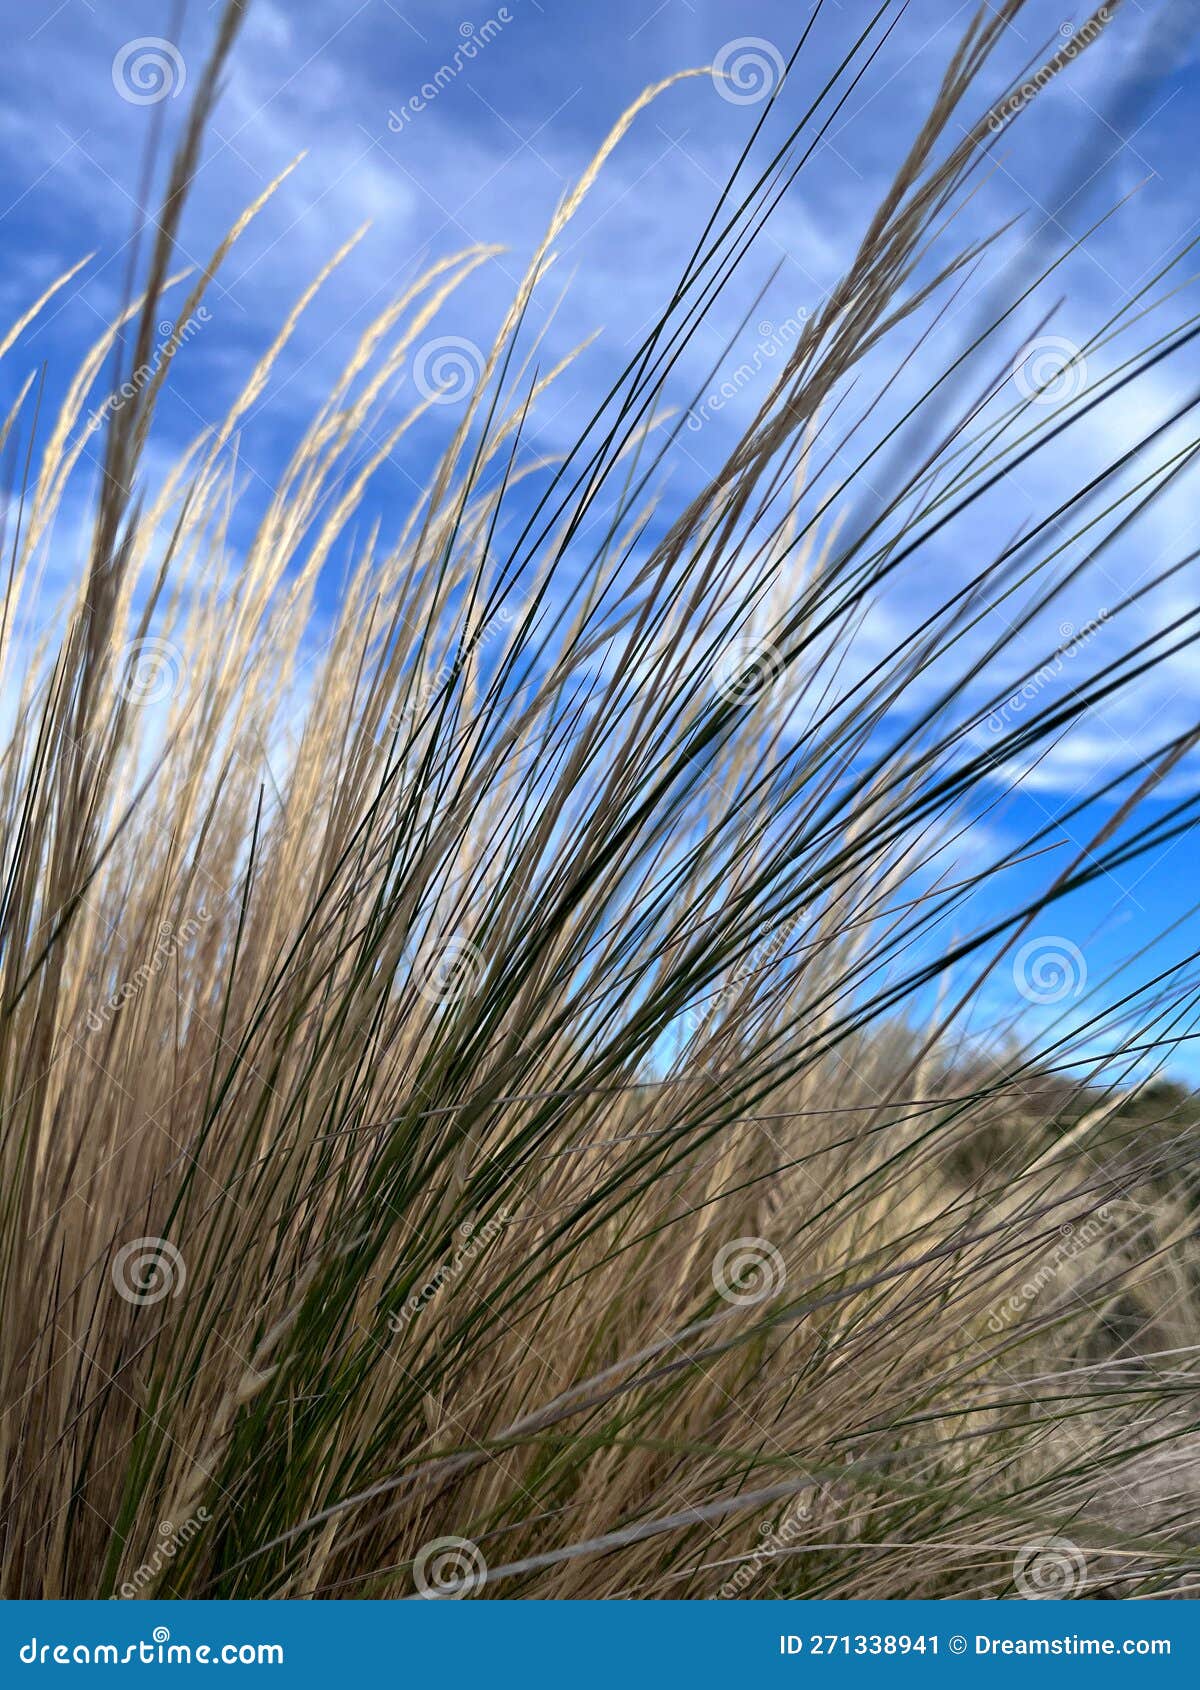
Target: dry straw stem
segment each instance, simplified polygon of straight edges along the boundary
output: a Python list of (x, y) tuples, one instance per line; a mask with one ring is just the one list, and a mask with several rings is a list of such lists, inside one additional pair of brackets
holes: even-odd
[[(529, 317), (559, 239), (632, 125), (681, 79), (654, 85), (622, 117), (554, 216), (423, 489), (399, 515), (372, 496), (390, 455), (444, 415), (409, 382), (415, 360), (491, 247), (440, 257), (368, 325), (265, 496), (241, 472), (239, 433), (285, 364), (304, 313), (365, 233), (352, 234), (302, 290), (230, 405), (160, 473), (159, 375), (89, 428), (108, 377), (145, 363), (175, 270), (175, 233), (242, 8), (226, 10), (174, 163), (145, 271), (44, 426), (37, 382), (20, 369), (5, 434), (27, 471), (9, 506), (0, 880), (0, 1483), (4, 1595), (410, 1596), (425, 1543), (469, 1538), (502, 1595), (695, 1597), (743, 1596), (1009, 1595), (1022, 1546), (1064, 1532), (1084, 1551), (1088, 1593), (1169, 1594), (1195, 1574), (1194, 1162), (1190, 1102), (1149, 1078), (1194, 1019), (1193, 961), (1106, 986), (1001, 1038), (974, 1036), (1019, 937), (1048, 930), (1067, 895), (1190, 829), (1193, 800), (1163, 792), (1195, 741), (1181, 732), (1064, 814), (1081, 850), (1060, 854), (1052, 825), (990, 857), (971, 826), (1014, 772), (1196, 638), (1195, 613), (1146, 639), (1139, 600), (1190, 561), (1174, 558), (1118, 605), (1071, 675), (982, 745), (972, 730), (1002, 706), (1066, 583), (1078, 584), (1190, 466), (1196, 441), (1150, 462), (1152, 435), (983, 555), (977, 513), (1016, 465), (1068, 438), (1197, 332), (1189, 318), (1162, 332), (1184, 248), (1096, 336), (1127, 335), (1125, 363), (1046, 417), (994, 376), (1013, 357), (1011, 297), (979, 329), (970, 395), (933, 350), (981, 247), (948, 244), (996, 141), (976, 95), (1020, 0), (975, 17), (842, 280), (813, 311), (724, 462), (681, 497), (670, 482), (686, 348), (743, 274), (772, 208), (797, 186), (888, 29), (881, 11), (820, 88), (798, 52), (654, 323), (559, 458), (530, 443), (531, 416), (590, 352), (551, 357)], [(935, 547), (958, 536), (974, 564), (910, 633), (865, 645), (878, 594), (928, 582)], [(60, 512), (100, 463), (85, 561), (57, 609), (43, 591)], [(182, 324), (286, 172), (244, 211), (183, 295)], [(887, 403), (918, 337), (937, 375), (894, 425)], [(148, 1584), (159, 1522), (202, 1518)], [(8, 356), (74, 268), (34, 303), (2, 345)]]

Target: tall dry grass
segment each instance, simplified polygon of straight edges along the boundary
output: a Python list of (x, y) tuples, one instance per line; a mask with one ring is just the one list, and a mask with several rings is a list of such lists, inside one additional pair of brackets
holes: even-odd
[[(1113, 373), (1058, 410), (942, 375), (891, 440), (894, 486), (867, 521), (854, 500), (890, 457), (840, 414), (846, 383), (919, 312), (939, 318), (979, 249), (957, 249), (952, 214), (983, 174), (997, 137), (975, 86), (1022, 0), (1003, 0), (975, 18), (844, 279), (804, 327), (729, 460), (685, 502), (658, 491), (682, 418), (664, 399), (678, 358), (879, 43), (873, 26), (771, 156), (758, 134), (653, 326), (565, 462), (541, 464), (525, 445), (529, 413), (555, 381), (527, 319), (560, 237), (643, 103), (622, 119), (547, 231), (429, 484), (394, 531), (354, 526), (374, 475), (432, 400), (397, 416), (391, 394), (449, 298), (489, 253), (473, 246), (434, 265), (374, 322), (295, 446), (248, 545), (235, 547), (239, 425), (286, 361), (301, 312), (347, 249), (307, 289), (230, 409), (155, 480), (146, 462), (163, 375), (142, 382), (167, 290), (184, 325), (262, 196), (200, 274), (175, 276), (174, 237), (241, 6), (227, 8), (128, 310), (98, 341), (56, 417), (26, 380), (4, 426), (28, 467), (9, 512), (0, 974), (3, 1593), (10, 1595), (409, 1596), (1009, 1595), (1036, 1586), (1125, 1595), (1185, 1591), (1194, 1565), (1195, 1248), (1187, 1120), (1128, 1113), (1156, 1052), (1190, 1025), (1192, 980), (1184, 967), (1066, 1023), (983, 1050), (962, 1031), (980, 992), (1064, 896), (1191, 826), (1191, 799), (1139, 807), (1192, 748), (1189, 732), (1117, 782), (1099, 821), (1080, 805), (1078, 850), (1049, 857), (1042, 892), (987, 921), (1019, 856), (954, 850), (1003, 772), (1099, 710), (1193, 636), (1194, 616), (1145, 645), (1135, 635), (981, 748), (977, 630), (1004, 653), (1190, 463), (1194, 443), (1163, 464), (1133, 451), (992, 553), (881, 661), (859, 662), (861, 621), (884, 582), (918, 577), (935, 536), (968, 523), (981, 496), (1189, 342), (1196, 320), (1147, 316), (1181, 275), (1167, 264), (1095, 342), (1131, 334)], [(43, 624), (56, 517), (94, 455), (103, 458), (85, 564), (62, 612)], [(1007, 370), (1013, 299), (981, 331), (982, 355)], [(350, 557), (331, 623), (317, 589)], [(784, 92), (806, 106), (801, 54)], [(1133, 629), (1138, 591), (1108, 621)]]

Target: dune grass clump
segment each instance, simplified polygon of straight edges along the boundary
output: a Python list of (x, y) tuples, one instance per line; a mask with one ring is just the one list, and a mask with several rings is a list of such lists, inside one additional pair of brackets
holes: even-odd
[[(755, 391), (756, 413), (720, 467), (681, 494), (664, 475), (686, 420), (683, 355), (882, 42), (869, 26), (826, 87), (808, 89), (800, 50), (653, 324), (564, 458), (545, 462), (527, 443), (539, 403), (571, 364), (549, 364), (528, 312), (562, 234), (658, 84), (624, 116), (552, 220), (423, 492), (394, 520), (371, 510), (373, 477), (437, 411), (437, 389), (397, 413), (396, 388), (489, 248), (442, 257), (371, 323), (254, 518), (240, 522), (239, 427), (284, 365), (301, 315), (352, 242), (311, 282), (228, 410), (156, 477), (146, 456), (171, 358), (153, 359), (158, 321), (195, 322), (214, 274), (278, 184), (248, 208), (199, 274), (176, 265), (174, 238), (242, 6), (228, 7), (173, 165), (139, 285), (51, 416), (24, 375), (3, 427), (26, 470), (8, 510), (0, 937), (0, 1242), (2, 1594), (44, 1597), (626, 1597), (1149, 1595), (1185, 1592), (1196, 1564), (1194, 1139), (1188, 1098), (1151, 1082), (1161, 1052), (1190, 1028), (1195, 984), (1186, 964), (1093, 991), (1027, 1029), (980, 1041), (970, 1016), (1074, 892), (1189, 829), (1188, 730), (1112, 774), (1015, 847), (976, 845), (973, 824), (1032, 762), (1195, 639), (1195, 613), (1148, 638), (1140, 603), (1191, 560), (1164, 559), (1117, 603), (1106, 585), (1105, 636), (1015, 714), (1004, 701), (1057, 655), (1056, 607), (1189, 469), (1196, 439), (1137, 442), (1010, 536), (973, 520), (1016, 468), (1072, 442), (1195, 334), (1175, 255), (1079, 353), (1097, 373), (1059, 406), (1009, 381), (1024, 281), (886, 431), (874, 419), (919, 330), (926, 353), (984, 248), (958, 245), (956, 216), (1008, 127), (978, 90), (1021, 0), (1002, 0), (972, 21), (848, 269)], [(863, 629), (881, 591), (929, 581), (929, 558), (961, 534), (964, 569), (881, 655)], [(85, 553), (65, 603), (48, 620), (42, 582), (67, 499), (94, 489)]]

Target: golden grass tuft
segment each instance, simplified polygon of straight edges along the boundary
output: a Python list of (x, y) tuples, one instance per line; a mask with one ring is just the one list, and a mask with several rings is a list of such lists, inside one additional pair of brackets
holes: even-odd
[[(1004, 606), (1007, 647), (1060, 590), (1059, 548), (1101, 518), (1094, 488), (1068, 489), (1054, 521), (980, 559), (977, 576), (878, 664), (859, 663), (861, 621), (882, 582), (916, 575), (942, 525), (964, 525), (986, 486), (1087, 415), (1091, 391), (1060, 414), (997, 394), (928, 421), (941, 383), (922, 401), (904, 474), (870, 523), (850, 521), (864, 449), (839, 418), (839, 394), (918, 312), (939, 312), (979, 248), (947, 248), (953, 217), (995, 141), (974, 89), (1020, 0), (975, 18), (844, 279), (801, 332), (744, 436), (705, 486), (673, 504), (658, 476), (683, 421), (663, 401), (673, 363), (826, 118), (815, 107), (768, 162), (739, 168), (656, 323), (567, 459), (546, 465), (525, 448), (528, 411), (571, 362), (544, 370), (525, 312), (597, 171), (662, 82), (621, 118), (540, 245), (426, 489), (391, 532), (362, 516), (374, 476), (437, 395), (396, 414), (392, 389), (487, 248), (442, 258), (374, 320), (283, 467), (248, 543), (239, 544), (238, 427), (273, 381), (304, 311), (358, 235), (306, 287), (231, 406), (155, 485), (144, 467), (161, 380), (105, 408), (105, 362), (122, 377), (148, 362), (163, 295), (184, 289), (183, 325), (273, 184), (195, 278), (173, 274), (174, 232), (241, 6), (228, 7), (175, 164), (142, 284), (47, 424), (26, 381), (7, 424), (30, 448), (0, 635), (10, 720), (0, 770), (0, 1290), (3, 1595), (611, 1597), (1010, 1595), (1032, 1581), (1121, 1596), (1186, 1591), (1194, 1563), (1195, 1240), (1188, 1100), (1140, 1114), (1147, 1060), (1188, 1014), (1188, 977), (1153, 980), (1118, 1016), (981, 1046), (964, 1032), (973, 1003), (1055, 904), (1105, 864), (1150, 850), (1189, 814), (1123, 805), (1003, 919), (945, 938), (971, 895), (1046, 841), (986, 864), (951, 848), (998, 773), (1139, 680), (1134, 641), (980, 750), (980, 684), (959, 636)], [(87, 557), (76, 587), (48, 622), (42, 576), (86, 450), (104, 457)], [(1154, 498), (1186, 458), (1127, 491), (1114, 464), (1100, 493), (1110, 527)], [(1184, 735), (1122, 791), (1145, 798), (1192, 746)], [(838, 73), (836, 102), (874, 44), (869, 31)], [(1116, 400), (1159, 341), (1110, 384)], [(983, 337), (1001, 355), (1007, 304)], [(321, 587), (346, 566), (332, 618)], [(1126, 307), (1137, 322), (1165, 271)]]

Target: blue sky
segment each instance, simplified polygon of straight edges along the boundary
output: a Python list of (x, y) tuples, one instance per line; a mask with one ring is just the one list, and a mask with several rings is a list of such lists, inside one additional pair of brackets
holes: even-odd
[[(220, 413), (305, 283), (361, 223), (371, 228), (303, 319), (286, 366), (248, 419), (240, 448), (251, 510), (368, 320), (432, 258), (480, 241), (507, 247), (451, 303), (439, 328), (485, 346), (555, 206), (621, 110), (652, 80), (716, 60), (733, 42), (788, 56), (810, 9), (781, 1), (509, 0), (507, 6), (324, 0), (293, 6), (255, 0), (221, 103), (183, 228), (184, 259), (207, 255), (238, 211), (300, 151), (308, 155), (233, 254), (209, 300), (210, 320), (178, 353), (161, 415), (160, 462)], [(0, 322), (14, 319), (58, 271), (95, 252), (0, 370), (5, 401), (43, 360), (52, 397), (120, 302), (141, 184), (141, 157), (153, 123), (177, 124), (217, 9), (193, 0), (181, 19), (169, 4), (20, 4), (2, 0), (9, 43), (0, 131)], [(964, 237), (1018, 218), (1010, 239), (979, 266), (947, 326), (898, 388), (899, 401), (945, 360), (991, 297), (1126, 196), (1129, 203), (1094, 234), (1023, 316), (1013, 346), (1056, 305), (1051, 332), (1079, 345), (1200, 227), (1199, 97), (1194, 0), (1128, 0), (1107, 41), (1040, 97), (961, 216)], [(536, 421), (532, 438), (543, 451), (561, 450), (646, 326), (702, 225), (762, 106), (726, 100), (706, 75), (672, 87), (637, 121), (561, 245), (554, 274), (572, 285), (547, 334), (547, 358), (601, 331)], [(845, 267), (904, 146), (918, 128), (970, 8), (939, 0), (912, 0), (810, 167), (749, 258), (740, 287), (698, 334), (681, 378), (701, 379), (762, 287), (738, 355), (742, 359), (815, 307)], [(950, 577), (965, 579), (1000, 533), (1043, 515), (1067, 472), (1076, 483), (1178, 407), (1200, 383), (1200, 358), (1193, 350), (1143, 379), (1063, 448), (1028, 467), (925, 558), (896, 601), (879, 603), (863, 636), (864, 662)], [(1054, 751), (1014, 796), (1001, 797), (974, 835), (967, 861), (1015, 843), (1070, 804), (1077, 793), (1196, 719), (1200, 675), (1187, 652)], [(1103, 881), (1048, 917), (1049, 933), (1079, 947), (1093, 984), (1190, 907), (1194, 850), (1188, 841)], [(1195, 486), (1190, 480), (1157, 507), (1078, 592), (1054, 606), (1057, 624), (1087, 628), (1134, 583), (1200, 543)], [(682, 434), (671, 485), (684, 489), (720, 459), (755, 406), (753, 383)], [(869, 19), (873, 6), (828, 0), (799, 84), (780, 97), (778, 127)], [(989, 76), (988, 91), (1085, 20), (1055, 0), (1033, 0)], [(397, 520), (448, 424), (439, 409), (379, 476), (376, 507)], [(143, 103), (127, 98), (130, 45), (148, 37), (171, 43), (163, 68), (181, 96)], [(1137, 607), (1138, 626), (1149, 633), (1197, 598), (1194, 567)], [(980, 1013), (1005, 1018), (1011, 996), (1001, 972)], [(1178, 956), (1196, 944), (1188, 921), (1154, 954)], [(1009, 655), (1013, 673), (1054, 646), (1043, 630), (1039, 645)], [(76, 567), (67, 532), (47, 586)], [(1162, 312), (1163, 330), (1193, 310), (1188, 293)], [(1079, 159), (1087, 160), (1083, 191), (1064, 195)], [(1015, 888), (1036, 885), (1041, 868), (1013, 872)], [(1185, 764), (1170, 790), (1189, 790), (1195, 772)], [(1069, 998), (1060, 1013), (1082, 1015), (1087, 998)], [(1108, 634), (1101, 628), (1086, 657), (1100, 657)], [(1092, 379), (1126, 351), (1103, 352)]]

